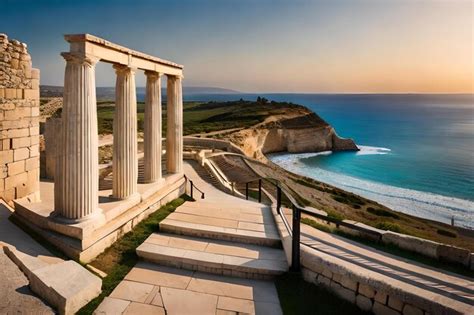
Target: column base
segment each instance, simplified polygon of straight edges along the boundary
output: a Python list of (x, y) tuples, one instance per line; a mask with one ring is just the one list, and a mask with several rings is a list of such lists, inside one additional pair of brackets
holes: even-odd
[(132, 194), (125, 197), (119, 197), (112, 195), (114, 194), (109, 195), (109, 199), (110, 198), (114, 200), (125, 200), (136, 199), (137, 197), (140, 198), (140, 193), (136, 192)]
[(57, 211), (52, 212), (50, 216), (54, 218), (53, 219), (59, 223), (64, 224), (70, 225), (79, 224), (88, 221), (94, 221), (94, 226), (98, 227), (104, 224), (105, 224), (105, 216), (102, 209), (98, 208), (94, 211), (94, 212), (82, 218), (78, 219), (73, 219), (67, 218), (63, 216)]

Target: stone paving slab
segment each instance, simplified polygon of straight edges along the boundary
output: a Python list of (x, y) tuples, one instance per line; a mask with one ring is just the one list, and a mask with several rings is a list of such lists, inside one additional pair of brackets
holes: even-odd
[(145, 262), (139, 262), (129, 273), (121, 283), (99, 306), (93, 314), (166, 314), (223, 314), (235, 314), (239, 312), (249, 314), (282, 314), (276, 289), (272, 281), (252, 280), (213, 275), (200, 272), (195, 272), (157, 265)]
[(208, 239), (198, 239), (174, 235), (165, 235), (156, 233), (151, 236), (141, 245), (137, 249), (137, 254), (142, 258), (146, 260), (162, 264), (174, 266), (186, 269), (198, 270), (202, 267), (211, 272), (221, 274), (229, 274), (233, 271), (248, 273), (246, 277), (270, 277), (284, 273), (288, 270), (288, 266), (285, 254), (283, 250), (263, 246), (259, 246), (221, 241)]

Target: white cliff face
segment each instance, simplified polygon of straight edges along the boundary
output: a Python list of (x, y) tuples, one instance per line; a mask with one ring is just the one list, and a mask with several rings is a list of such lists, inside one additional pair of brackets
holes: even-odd
[(247, 156), (253, 157), (262, 160), (266, 160), (265, 155), (270, 153), (281, 152), (301, 153), (306, 152), (338, 151), (351, 150), (358, 150), (353, 140), (340, 138), (332, 127), (324, 122), (318, 122), (313, 119), (304, 121), (300, 124), (295, 124), (295, 120), (293, 117), (291, 124), (284, 121), (275, 123), (259, 125), (259, 126), (241, 130), (235, 133), (230, 136), (231, 141), (240, 146)]

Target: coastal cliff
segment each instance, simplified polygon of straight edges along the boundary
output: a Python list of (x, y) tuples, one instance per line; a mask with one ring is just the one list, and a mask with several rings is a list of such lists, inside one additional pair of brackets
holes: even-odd
[(288, 112), (284, 115), (269, 116), (264, 122), (254, 126), (237, 131), (227, 135), (228, 139), (237, 145), (244, 151), (246, 155), (261, 160), (266, 160), (265, 154), (280, 152), (302, 153), (309, 152), (338, 151), (354, 151), (359, 150), (352, 139), (345, 139), (338, 136), (334, 128), (314, 113), (301, 109), (292, 113)]

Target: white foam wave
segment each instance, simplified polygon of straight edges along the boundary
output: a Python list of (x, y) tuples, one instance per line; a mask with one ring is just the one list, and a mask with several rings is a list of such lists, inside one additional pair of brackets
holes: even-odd
[(391, 151), (391, 149), (382, 147), (376, 147), (370, 146), (358, 145), (358, 148), (361, 150), (356, 153), (358, 155), (380, 155), (389, 154)]
[(469, 228), (474, 228), (474, 201), (467, 200), (398, 187), (361, 179), (338, 173), (328, 171), (302, 163), (300, 159), (322, 154), (320, 153), (312, 153), (310, 154), (280, 154), (268, 156), (273, 162), (290, 171), (301, 175), (308, 176), (321, 181), (340, 188), (360, 195), (380, 203), (398, 211), (409, 214), (446, 223), (450, 223), (452, 217), (455, 217), (455, 224), (461, 226)]

